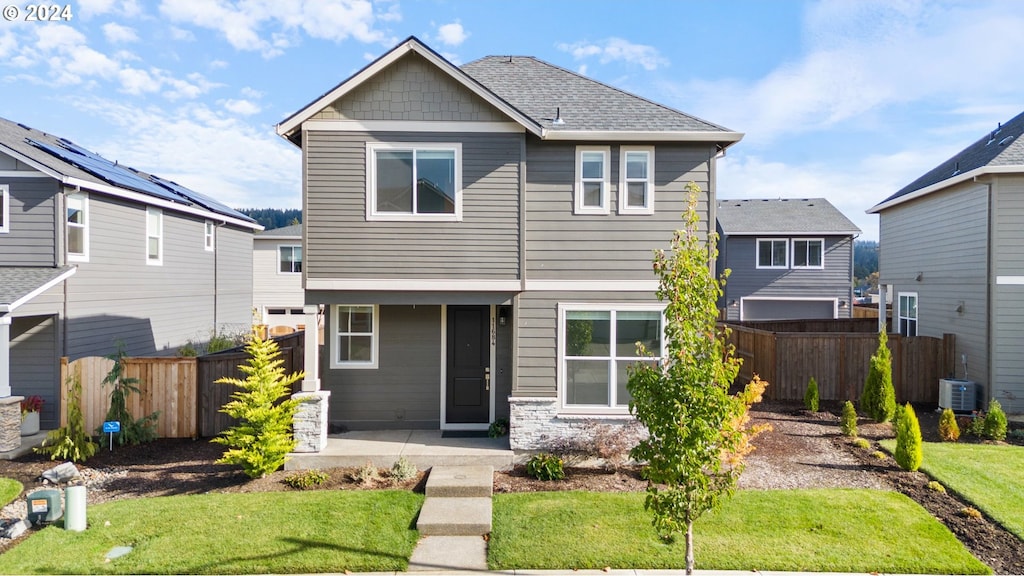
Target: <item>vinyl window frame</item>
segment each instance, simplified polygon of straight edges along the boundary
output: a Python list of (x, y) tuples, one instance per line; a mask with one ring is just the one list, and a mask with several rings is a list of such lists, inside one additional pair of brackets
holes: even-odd
[[(610, 146), (577, 146), (575, 152), (574, 214), (581, 215), (610, 215), (610, 170), (611, 150)], [(600, 153), (602, 157), (602, 174), (600, 178), (583, 178), (583, 155), (591, 153)], [(584, 183), (599, 182), (601, 187), (601, 206), (586, 206), (584, 202)]]
[[(380, 318), (379, 305), (375, 304), (336, 304), (331, 306), (330, 331), (330, 369), (377, 369), (379, 365)], [(339, 343), (340, 337), (345, 335), (352, 336), (369, 336), (371, 340), (371, 358), (370, 362), (362, 361), (340, 361), (339, 356), (340, 348)], [(372, 308), (371, 332), (352, 332), (351, 330), (341, 331), (339, 324), (340, 313), (341, 309), (355, 309), (357, 308)]]
[[(914, 337), (918, 335), (920, 305), (917, 292), (899, 292), (897, 295), (897, 331), (901, 336), (910, 337)], [(913, 302), (912, 316), (908, 309), (911, 299)], [(907, 305), (905, 307), (904, 300), (906, 298)]]
[[(790, 243), (789, 260), (791, 269), (824, 269), (825, 245), (824, 238), (793, 238)], [(796, 242), (818, 243), (819, 249), (819, 260), (820, 264), (816, 265), (798, 265), (795, 263), (796, 257)]]
[[(619, 177), (618, 214), (652, 215), (655, 211), (655, 146), (620, 146)], [(627, 168), (628, 164), (627, 159), (630, 153), (645, 153), (647, 157), (647, 175), (644, 179), (629, 178)], [(644, 206), (630, 206), (628, 202), (629, 198), (629, 183), (644, 182), (646, 186)]]
[[(463, 185), (462, 142), (366, 142), (366, 221), (410, 221), (461, 222), (463, 218)], [(439, 151), (454, 151), (454, 213), (417, 213), (416, 208), (416, 168), (415, 153), (420, 150)], [(413, 211), (409, 213), (399, 212), (378, 212), (377, 207), (377, 164), (376, 160), (378, 151), (412, 151), (414, 155), (413, 166)]]
[(10, 213), (10, 186), (5, 184), (0, 186), (0, 234), (4, 234), (9, 233), (10, 229), (9, 215)]
[[(791, 243), (789, 238), (757, 238), (755, 245), (755, 257), (756, 269), (789, 269), (790, 261), (790, 253)], [(773, 245), (780, 242), (784, 244), (786, 248), (786, 254), (785, 261), (782, 265), (772, 262), (766, 265), (761, 262), (761, 244), (770, 241)], [(774, 250), (772, 252), (774, 255)]]
[[(65, 211), (64, 215), (65, 237), (64, 241), (67, 261), (72, 262), (88, 262), (90, 251), (90, 228), (89, 224), (90, 214), (88, 193), (82, 192), (65, 194)], [(69, 230), (72, 228), (77, 228), (82, 230), (82, 252), (71, 252), (69, 244), (70, 235)], [(81, 201), (81, 209), (82, 221), (80, 224), (72, 223), (68, 220), (68, 209), (70, 201)]]
[[(164, 225), (163, 210), (152, 206), (146, 206), (146, 239), (145, 243), (146, 265), (159, 266), (163, 265), (164, 249)], [(150, 243), (155, 238), (157, 242), (156, 246), (157, 252), (155, 258), (150, 251)]]
[(215, 223), (211, 220), (204, 220), (204, 250), (208, 252), (213, 252), (215, 249)]
[[(281, 275), (300, 275), (302, 272), (302, 268), (304, 261), (304, 255), (302, 252), (302, 246), (297, 244), (279, 244), (277, 247), (277, 273)], [(284, 249), (290, 249), (293, 259), (290, 261), (292, 270), (288, 271), (281, 270), (285, 262), (282, 251)], [(299, 270), (294, 270), (294, 265), (296, 261), (294, 259), (295, 249), (300, 250)]]

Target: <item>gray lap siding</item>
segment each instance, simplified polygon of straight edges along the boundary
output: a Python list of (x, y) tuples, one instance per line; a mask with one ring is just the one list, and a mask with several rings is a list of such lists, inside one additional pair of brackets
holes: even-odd
[(57, 225), (57, 202), (58, 184), (56, 180), (49, 178), (31, 177), (33, 178), (0, 178), (0, 185), (7, 185), (9, 194), (8, 233), (0, 233), (0, 266), (53, 266), (57, 264), (57, 248), (59, 236)]

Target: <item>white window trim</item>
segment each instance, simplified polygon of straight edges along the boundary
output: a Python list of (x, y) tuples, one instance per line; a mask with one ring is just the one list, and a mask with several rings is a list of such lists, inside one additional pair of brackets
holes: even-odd
[[(824, 238), (791, 238), (788, 257), (791, 263), (791, 269), (824, 269), (825, 255), (825, 245)], [(795, 264), (795, 242), (817, 242), (820, 244), (821, 248), (820, 260), (821, 264), (816, 266), (799, 266)]]
[[(559, 303), (557, 311), (557, 383), (560, 414), (595, 415), (629, 415), (628, 406), (570, 405), (566, 400), (567, 393), (565, 340), (566, 313), (571, 311), (628, 312), (638, 311), (657, 312), (661, 315), (661, 348), (657, 353), (660, 360), (666, 355), (666, 344), (664, 330), (666, 323), (663, 305), (653, 304), (619, 303)], [(614, 314), (612, 314), (612, 340), (609, 357), (592, 357), (596, 360), (607, 360), (609, 364), (609, 377), (618, 372), (611, 370), (611, 364), (614, 359)], [(609, 380), (609, 394), (613, 396), (616, 389)]]
[(10, 214), (10, 196), (9, 185), (0, 185), (0, 233), (8, 233), (10, 229), (9, 212)]
[[(770, 238), (757, 238), (755, 245), (755, 261), (756, 269), (789, 269), (791, 246), (789, 238)], [(786, 245), (786, 262), (782, 265), (770, 265), (766, 266), (761, 264), (760, 257), (760, 246), (762, 242), (784, 242)]]
[[(379, 304), (334, 304), (331, 311), (330, 332), (328, 336), (331, 340), (329, 345), (330, 353), (330, 368), (335, 369), (377, 369), (379, 361), (379, 343), (380, 339), (379, 320)], [(372, 307), (371, 362), (338, 361), (338, 320), (340, 307)]]
[[(898, 292), (896, 301), (897, 309), (897, 314), (895, 332), (902, 335), (902, 322), (905, 319), (915, 321), (915, 327), (913, 336), (918, 336), (920, 333), (919, 327), (920, 309), (920, 301), (917, 292)], [(903, 297), (913, 298), (915, 302), (916, 316), (912, 319), (908, 316), (904, 315)]]
[(67, 220), (67, 209), (66, 204), (64, 210), (65, 242), (65, 249), (67, 261), (72, 262), (88, 262), (90, 251), (90, 229), (89, 222), (90, 218), (89, 199), (88, 193), (82, 192), (68, 193), (65, 197), (65, 204), (68, 198), (76, 197), (81, 199), (82, 203), (82, 211), (83, 215), (81, 227), (83, 231), (83, 252), (80, 254), (70, 252), (67, 247), (67, 230), (71, 225)]
[(214, 251), (215, 247), (215, 226), (213, 220), (204, 220), (204, 250), (210, 252)]
[[(281, 257), (281, 248), (297, 248), (301, 249), (303, 247), (298, 244), (278, 244), (277, 247), (277, 273), (280, 275), (293, 276), (297, 275), (301, 275), (302, 271), (296, 272), (285, 272), (281, 270), (281, 266), (282, 262)], [(303, 264), (304, 262), (304, 254), (303, 256)]]
[[(146, 208), (146, 240), (144, 244), (144, 251), (147, 265), (156, 266), (161, 266), (163, 262), (164, 249), (163, 218), (163, 210), (151, 206)], [(149, 240), (155, 236), (158, 240), (158, 255), (156, 259), (149, 256)], [(150, 220), (150, 214), (154, 214), (157, 216), (158, 230), (155, 231), (151, 229)]]
[[(574, 204), (574, 214), (585, 215), (610, 215), (610, 146), (577, 146), (575, 154), (575, 181)], [(603, 156), (603, 171), (601, 185), (601, 207), (588, 207), (584, 205), (583, 198), (582, 155), (586, 152), (600, 152)]]
[[(622, 146), (620, 150), (619, 173), (619, 191), (618, 214), (626, 214), (649, 215), (655, 213), (655, 148), (651, 146)], [(647, 191), (645, 195), (645, 205), (641, 207), (633, 207), (628, 205), (628, 186), (626, 164), (626, 160), (628, 152), (646, 152), (648, 158), (647, 177), (644, 181), (647, 185)], [(637, 182), (642, 180), (631, 180)]]
[[(460, 222), (463, 218), (462, 206), (463, 202), (462, 143), (396, 142), (367, 142), (366, 147), (366, 221), (421, 221)], [(455, 152), (455, 201), (454, 214), (429, 214), (377, 212), (376, 207), (376, 154), (377, 150), (447, 150)], [(413, 194), (417, 193), (414, 188)]]

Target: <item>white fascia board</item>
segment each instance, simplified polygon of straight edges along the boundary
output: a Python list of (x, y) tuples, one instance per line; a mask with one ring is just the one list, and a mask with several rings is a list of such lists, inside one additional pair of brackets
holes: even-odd
[(1024, 285), (1024, 276), (1005, 276), (1001, 275), (996, 277), (996, 281), (997, 285)]
[(1008, 165), (1004, 166), (984, 166), (941, 181), (934, 184), (872, 207), (865, 211), (869, 214), (877, 214), (884, 210), (946, 188), (989, 174), (1003, 174), (1024, 173), (1024, 165)]
[(351, 132), (393, 132), (397, 131), (451, 133), (460, 132), (483, 133), (523, 133), (526, 129), (520, 124), (513, 122), (469, 122), (447, 121), (370, 121), (348, 120), (310, 120), (302, 124), (302, 131)]
[(431, 292), (440, 291), (449, 292), (520, 292), (523, 284), (518, 280), (456, 279), (417, 279), (413, 278), (397, 279), (314, 279), (306, 278), (305, 290), (372, 291), (401, 291), (414, 292), (418, 291)]
[(0, 177), (9, 178), (54, 178), (49, 174), (48, 174), (34, 170), (30, 171), (24, 170), (0, 170)]
[(73, 267), (13, 302), (7, 305), (0, 304), (0, 312), (12, 312), (17, 308), (33, 299), (47, 290), (69, 278), (77, 272), (77, 267)]
[(506, 103), (474, 81), (468, 81), (466, 74), (424, 46), (414, 38), (410, 38), (314, 102), (277, 125), (276, 130), (277, 134), (286, 138), (311, 117), (408, 53), (415, 52), (432, 63), (462, 85), (516, 121), (526, 129), (540, 136), (543, 130), (531, 119)]
[(652, 141), (721, 142), (735, 143), (741, 140), (745, 134), (737, 132), (685, 131), (597, 131), (575, 130), (558, 130), (544, 129), (541, 138), (545, 140), (602, 141), (642, 141), (647, 142)]
[(753, 232), (730, 232), (726, 231), (722, 235), (726, 237), (747, 236), (745, 237), (756, 236), (786, 236), (798, 239), (826, 236), (858, 236), (862, 231), (858, 229), (854, 230), (836, 231), (835, 230), (827, 231), (814, 230), (806, 231), (802, 230), (798, 231), (788, 230), (789, 231), (777, 230), (764, 230)]
[(570, 291), (593, 292), (656, 292), (659, 286), (659, 280), (579, 280), (529, 279), (524, 282), (524, 290), (529, 291)]
[(264, 230), (263, 226), (254, 222), (250, 222), (198, 208), (177, 203), (118, 187), (93, 182), (73, 177), (63, 177), (62, 182), (68, 186), (85, 189), (133, 201), (147, 205), (184, 213), (200, 216), (206, 219), (217, 221), (255, 230)]

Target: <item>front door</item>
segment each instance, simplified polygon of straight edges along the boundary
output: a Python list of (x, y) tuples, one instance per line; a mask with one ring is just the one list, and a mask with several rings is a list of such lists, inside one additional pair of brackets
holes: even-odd
[(447, 364), (446, 401), (446, 424), (488, 424), (490, 419), (490, 341), (489, 336), (490, 306), (447, 306)]

